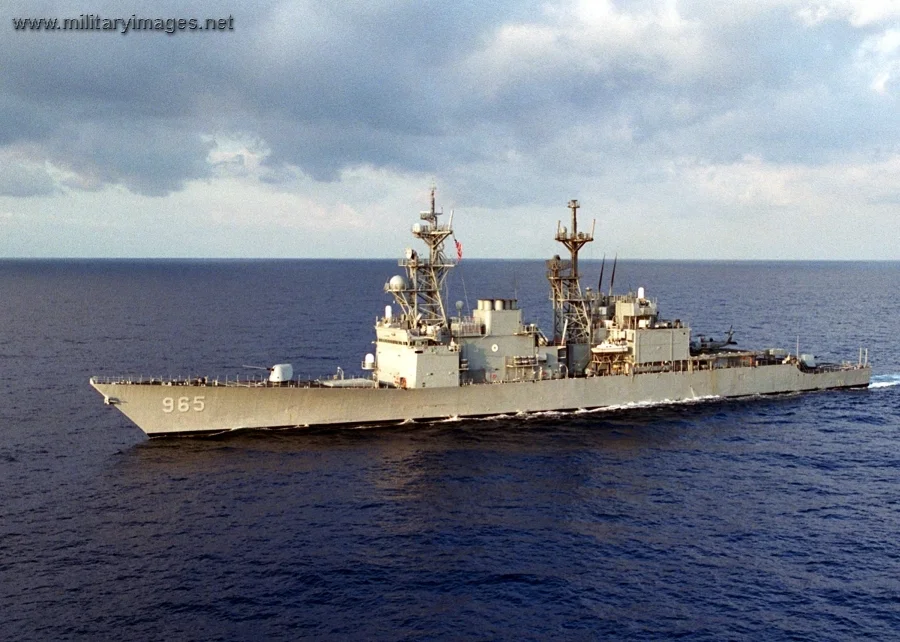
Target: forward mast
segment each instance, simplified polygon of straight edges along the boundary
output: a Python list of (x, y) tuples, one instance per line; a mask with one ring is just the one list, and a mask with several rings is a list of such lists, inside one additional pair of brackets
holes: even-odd
[(446, 255), (444, 248), (445, 240), (453, 234), (452, 223), (452, 212), (448, 224), (440, 224), (437, 218), (444, 214), (435, 210), (435, 188), (432, 186), (430, 196), (430, 210), (420, 212), (420, 221), (412, 226), (412, 235), (426, 243), (428, 255), (424, 258), (413, 248), (406, 248), (405, 257), (398, 262), (399, 266), (405, 268), (406, 278), (394, 277), (385, 285), (385, 290), (391, 293), (399, 306), (410, 328), (420, 327), (445, 328), (449, 327), (449, 320), (443, 294), (445, 282), (451, 270), (458, 263)]

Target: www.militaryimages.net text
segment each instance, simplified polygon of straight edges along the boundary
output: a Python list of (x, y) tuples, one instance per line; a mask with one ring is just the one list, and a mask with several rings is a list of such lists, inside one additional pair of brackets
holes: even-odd
[(106, 17), (99, 14), (82, 14), (75, 18), (35, 18), (13, 17), (12, 22), (14, 31), (77, 32), (101, 32), (126, 34), (134, 32), (148, 32), (165, 33), (170, 35), (180, 32), (219, 31), (234, 31), (234, 16), (211, 18), (155, 18), (139, 17), (134, 13), (129, 18), (115, 17)]

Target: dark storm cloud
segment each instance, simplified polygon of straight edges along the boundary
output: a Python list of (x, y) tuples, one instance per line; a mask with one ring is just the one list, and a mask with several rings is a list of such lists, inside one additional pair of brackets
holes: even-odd
[[(162, 34), (8, 33), (0, 42), (0, 145), (24, 147), (34, 162), (50, 161), (85, 178), (85, 184), (118, 184), (144, 194), (165, 194), (209, 173), (210, 135), (237, 135), (261, 138), (268, 147), (269, 180), (277, 180), (281, 166), (294, 165), (319, 180), (334, 179), (344, 167), (366, 164), (406, 171), (450, 173), (459, 163), (500, 163), (507, 152), (532, 156), (550, 172), (571, 172), (600, 157), (610, 161), (636, 154), (727, 160), (753, 154), (764, 158), (814, 160), (878, 141), (896, 150), (893, 112), (877, 102), (853, 68), (853, 55), (865, 34), (840, 21), (805, 26), (786, 9), (704, 23), (706, 3), (682, 4), (687, 23), (672, 28), (652, 12), (660, 3), (618, 3), (618, 8), (645, 12), (613, 29), (602, 24), (596, 30), (560, 17), (541, 2), (373, 2), (264, 2), (226, 10), (234, 15), (235, 32)], [(158, 3), (138, 16), (218, 18), (225, 11), (219, 2)], [(53, 3), (14, 3), (6, 8), (7, 28), (11, 16), (71, 17), (71, 7)], [(594, 131), (576, 142), (587, 149), (556, 153), (575, 127)], [(504, 25), (533, 26), (537, 36), (511, 34), (512, 49), (504, 50)], [(117, 3), (97, 3), (90, 9), (103, 15), (129, 17)], [(47, 189), (35, 173), (34, 194)]]
[[(164, 193), (208, 172), (204, 165), (208, 146), (201, 143), (202, 134), (245, 132), (263, 136), (272, 149), (269, 164), (293, 163), (319, 178), (330, 178), (345, 165), (363, 163), (417, 167), (418, 137), (440, 136), (446, 116), (443, 98), (442, 68), (477, 44), (502, 18), (527, 13), (531, 5), (470, 2), (448, 8), (436, 3), (260, 3), (236, 12), (234, 33), (179, 33), (171, 36), (153, 33), (11, 33), (0, 43), (1, 66), (0, 143), (36, 143), (47, 159), (144, 193)], [(187, 8), (181, 3), (158, 4), (137, 14), (182, 17), (219, 16), (221, 4), (198, 2)], [(70, 17), (72, 9), (46, 3), (37, 11), (34, 5), (19, 3), (7, 9), (7, 16)], [(115, 4), (94, 3), (91, 8), (100, 15), (129, 17)]]
[[(206, 158), (211, 145), (203, 142), (204, 129), (196, 107), (197, 95), (202, 95), (204, 75), (202, 58), (196, 55), (207, 43), (194, 42), (205, 36), (154, 34), (13, 32), (3, 39), (0, 48), (3, 63), (0, 72), (0, 130), (3, 143), (24, 146), (36, 161), (47, 160), (81, 176), (83, 185), (99, 183), (119, 184), (141, 194), (159, 195), (182, 188), (184, 181), (210, 174)], [(37, 14), (34, 5), (10, 9), (4, 13), (19, 16), (69, 17), (72, 11), (44, 5)], [(100, 15), (122, 16), (122, 11), (102, 4), (96, 9)], [(170, 15), (182, 15), (183, 7)]]

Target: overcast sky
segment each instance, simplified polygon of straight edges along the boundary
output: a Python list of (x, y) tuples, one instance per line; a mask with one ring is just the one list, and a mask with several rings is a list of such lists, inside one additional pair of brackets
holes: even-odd
[[(569, 199), (579, 198), (584, 226), (596, 217), (596, 237), (588, 257), (736, 259), (900, 259), (900, 0), (595, 0), (353, 1), (154, 2), (152, 11), (115, 2), (7, 2), (2, 4), (6, 32), (0, 40), (0, 257), (395, 257), (414, 241), (407, 233), (436, 183), (438, 205), (455, 212), (456, 234), (469, 257), (544, 257), (559, 252), (551, 237)], [(233, 18), (233, 31), (156, 33), (14, 31), (12, 18), (77, 18), (87, 9), (104, 18)]]

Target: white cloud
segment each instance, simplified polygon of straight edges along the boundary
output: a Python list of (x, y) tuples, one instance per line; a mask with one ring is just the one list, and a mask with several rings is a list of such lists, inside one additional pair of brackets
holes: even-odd
[(18, 146), (0, 150), (0, 195), (24, 198), (55, 193), (58, 187), (46, 163), (29, 152), (25, 146)]
[(606, 87), (615, 84), (617, 74), (635, 75), (654, 78), (664, 83), (694, 77), (708, 67), (707, 46), (700, 25), (681, 18), (674, 2), (661, 3), (656, 9), (633, 13), (619, 8), (607, 0), (579, 0), (548, 7), (544, 19), (528, 23), (502, 24), (480, 50), (474, 51), (464, 69), (467, 77), (474, 79), (473, 88), (481, 87), (493, 98), (505, 89), (521, 85), (532, 86), (538, 81), (550, 81), (555, 87), (561, 77), (589, 83), (592, 78), (607, 76)]
[(796, 14), (811, 24), (816, 24), (829, 20), (845, 20), (855, 27), (864, 27), (886, 23), (900, 19), (900, 1), (896, 0), (818, 0), (810, 2), (800, 2)]
[(900, 202), (900, 181), (895, 177), (900, 176), (900, 155), (892, 155), (876, 162), (858, 158), (856, 162), (846, 162), (815, 166), (767, 163), (758, 158), (748, 158), (730, 165), (685, 164), (676, 171), (677, 175), (699, 194), (705, 195), (725, 208), (750, 206), (776, 212), (792, 208), (810, 217), (825, 218), (840, 214), (840, 207), (864, 208), (871, 203), (887, 204)]
[(871, 88), (879, 94), (884, 95), (889, 93), (890, 85), (900, 74), (900, 28), (888, 29), (879, 34), (866, 38), (860, 47), (858, 54), (858, 63), (862, 69), (872, 77)]

